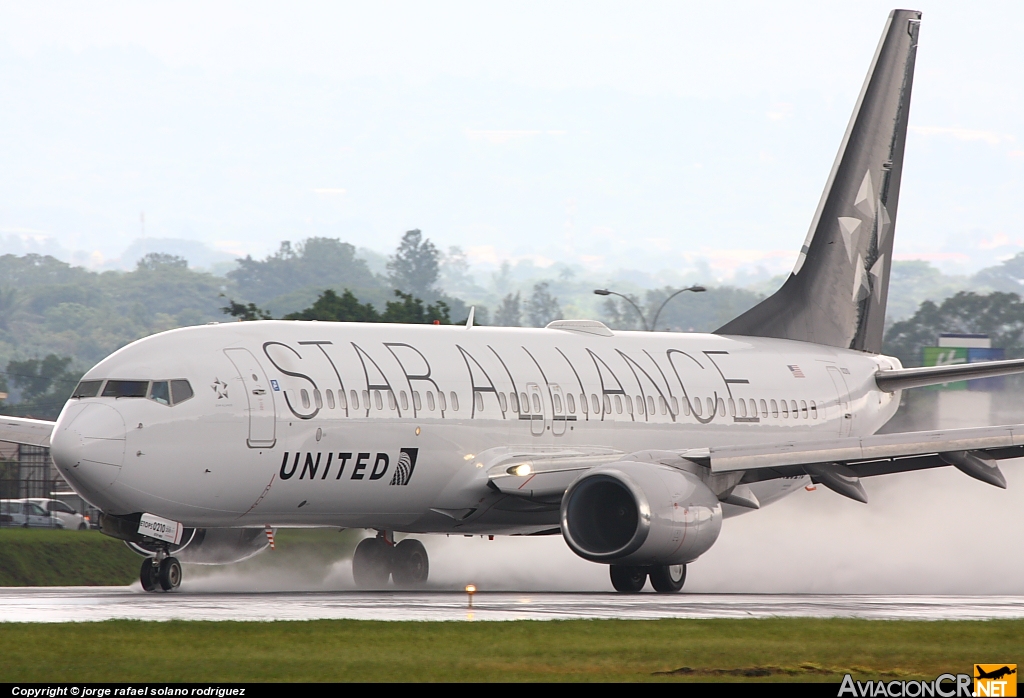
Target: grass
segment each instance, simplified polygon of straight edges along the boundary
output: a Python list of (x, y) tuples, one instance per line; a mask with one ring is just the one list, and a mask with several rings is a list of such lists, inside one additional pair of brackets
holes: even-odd
[[(108, 537), (96, 531), (75, 531), (48, 529), (2, 528), (0, 532), (0, 586), (84, 586), (88, 585), (119, 586), (130, 584), (137, 580), (142, 557), (129, 550), (122, 541)], [(232, 567), (242, 574), (254, 574), (271, 567), (300, 569), (308, 576), (322, 578), (334, 562), (350, 556), (362, 532), (349, 530), (339, 534), (337, 529), (290, 529), (277, 531), (275, 538), (277, 550), (272, 553), (263, 553)], [(189, 569), (187, 573), (196, 575), (209, 574), (224, 568), (207, 566)]]
[(132, 552), (120, 541), (103, 535), (97, 531), (78, 531), (66, 530), (5, 528), (0, 530), (0, 586), (128, 585), (137, 578), (141, 558)]
[(969, 673), (974, 662), (1015, 662), (1024, 652), (1024, 621), (877, 621), (837, 619), (670, 620), (651, 621), (379, 622), (368, 621), (250, 622), (165, 622), (114, 621), (76, 624), (3, 624), (0, 629), (5, 642), (0, 682), (113, 681), (634, 681), (716, 680), (839, 681), (847, 671), (861, 679), (932, 678), (943, 672)]

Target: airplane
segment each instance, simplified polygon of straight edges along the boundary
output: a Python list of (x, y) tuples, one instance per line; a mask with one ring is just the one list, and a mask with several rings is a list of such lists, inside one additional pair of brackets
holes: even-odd
[(353, 557), (353, 580), (365, 588), (423, 586), (429, 577), (428, 553), (414, 534), (561, 535), (577, 556), (608, 565), (612, 586), (621, 592), (681, 590), (688, 566), (717, 541), (723, 519), (754, 511), (814, 483), (861, 502), (868, 502), (862, 478), (950, 465), (983, 482), (1006, 488), (998, 460), (1024, 456), (1024, 425), (876, 435), (897, 410), (903, 389), (1024, 371), (1024, 359), (911, 369), (880, 353), (921, 12), (897, 9), (890, 14), (793, 271), (778, 292), (712, 333), (614, 331), (594, 320), (559, 320), (538, 328), (457, 326), (271, 321), (217, 323), (162, 332), (126, 345), (87, 371), (55, 422), (0, 417), (0, 440), (50, 446), (53, 462), (73, 489), (102, 512), (99, 528), (145, 556), (139, 578), (146, 591), (178, 589), (183, 562), (228, 563), (260, 552), (275, 527), (326, 526), (377, 531), (359, 543)]

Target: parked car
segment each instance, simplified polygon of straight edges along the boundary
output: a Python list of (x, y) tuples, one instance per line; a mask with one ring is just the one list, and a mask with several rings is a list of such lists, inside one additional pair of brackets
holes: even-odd
[(14, 526), (27, 528), (31, 527), (50, 528), (64, 528), (62, 521), (53, 513), (47, 511), (38, 504), (22, 499), (0, 500), (0, 526), (10, 527)]
[(76, 512), (71, 506), (64, 502), (56, 499), (42, 498), (29, 498), (24, 500), (38, 505), (58, 518), (61, 522), (63, 528), (71, 530), (87, 530), (90, 526), (91, 522), (89, 517)]

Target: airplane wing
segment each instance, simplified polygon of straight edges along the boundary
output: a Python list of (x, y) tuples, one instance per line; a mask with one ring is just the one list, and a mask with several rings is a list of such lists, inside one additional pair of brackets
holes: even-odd
[(996, 461), (1024, 456), (1024, 425), (1005, 426), (939, 430), (841, 438), (807, 442), (791, 441), (767, 444), (628, 453), (606, 449), (564, 449), (545, 451), (525, 449), (493, 449), (486, 457), (489, 486), (506, 494), (537, 500), (557, 502), (569, 484), (586, 470), (607, 463), (632, 460), (653, 461), (678, 467), (685, 461), (705, 467), (708, 481), (715, 478), (728, 484), (727, 494), (740, 485), (781, 478), (810, 476), (812, 481), (858, 501), (867, 502), (867, 497), (859, 478), (948, 466), (953, 466), (971, 477), (1004, 489), (1007, 483)]
[(16, 417), (0, 416), (0, 440), (20, 444), (48, 447), (50, 443), (50, 437), (56, 422)]
[(953, 465), (968, 476), (1001, 488), (1006, 488), (1006, 480), (998, 466), (998, 460), (1024, 457), (1024, 425), (924, 431), (855, 437), (814, 442), (792, 442), (762, 445), (708, 448), (706, 458), (700, 459), (714, 474), (743, 471), (742, 482), (747, 483), (809, 474), (813, 481), (858, 501), (867, 502), (867, 496), (859, 482), (859, 478)]

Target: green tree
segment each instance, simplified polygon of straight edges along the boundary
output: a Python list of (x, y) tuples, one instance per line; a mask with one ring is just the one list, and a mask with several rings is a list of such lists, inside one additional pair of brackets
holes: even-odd
[(517, 291), (515, 294), (509, 293), (503, 298), (495, 314), (495, 324), (498, 326), (511, 327), (518, 327), (522, 325), (521, 299), (521, 294)]
[(558, 301), (549, 291), (549, 282), (541, 282), (533, 285), (533, 292), (526, 302), (526, 313), (531, 325), (535, 327), (544, 327), (550, 322), (561, 318), (561, 311)]
[(420, 230), (414, 229), (405, 233), (399, 246), (387, 265), (390, 280), (395, 288), (420, 297), (431, 295), (439, 274), (440, 254), (435, 245), (428, 239), (424, 240)]
[(224, 313), (243, 321), (269, 320), (274, 318), (267, 312), (261, 309), (251, 302), (247, 304), (242, 304), (237, 302), (230, 298), (227, 306), (220, 308)]
[(401, 300), (388, 302), (385, 311), (380, 318), (380, 322), (416, 324), (451, 324), (450, 309), (444, 301), (439, 300), (434, 304), (424, 305), (424, 301), (410, 294), (396, 290), (395, 294)]
[(940, 333), (980, 333), (989, 335), (993, 346), (1004, 348), (1010, 357), (1024, 355), (1022, 340), (1024, 333), (1024, 303), (1016, 293), (993, 292), (984, 296), (971, 292), (960, 292), (946, 299), (939, 305), (932, 301), (924, 301), (911, 318), (893, 324), (886, 333), (883, 349), (884, 353), (898, 357), (905, 366), (920, 366), (923, 346), (935, 346)]
[(364, 260), (355, 257), (356, 250), (353, 245), (331, 238), (313, 237), (294, 245), (288, 241), (282, 242), (278, 251), (262, 260), (255, 260), (250, 256), (238, 260), (238, 268), (226, 275), (234, 283), (240, 296), (263, 307), (276, 307), (269, 301), (306, 289), (322, 289), (326, 287), (354, 289), (362, 295), (368, 291), (383, 292), (385, 287), (369, 269)]
[(184, 258), (173, 254), (155, 253), (149, 253), (137, 261), (137, 271), (155, 271), (168, 268), (175, 269), (188, 269), (188, 261)]
[(20, 401), (3, 407), (8, 414), (49, 419), (55, 419), (81, 377), (82, 373), (71, 369), (72, 358), (51, 354), (41, 359), (32, 359), (21, 361), (12, 360), (8, 363), (6, 374), (11, 385), (20, 391)]
[(352, 292), (347, 289), (339, 297), (334, 290), (328, 289), (321, 293), (316, 302), (310, 307), (298, 312), (285, 315), (283, 319), (294, 320), (309, 320), (343, 322), (380, 322), (380, 316), (370, 302), (362, 305)]

